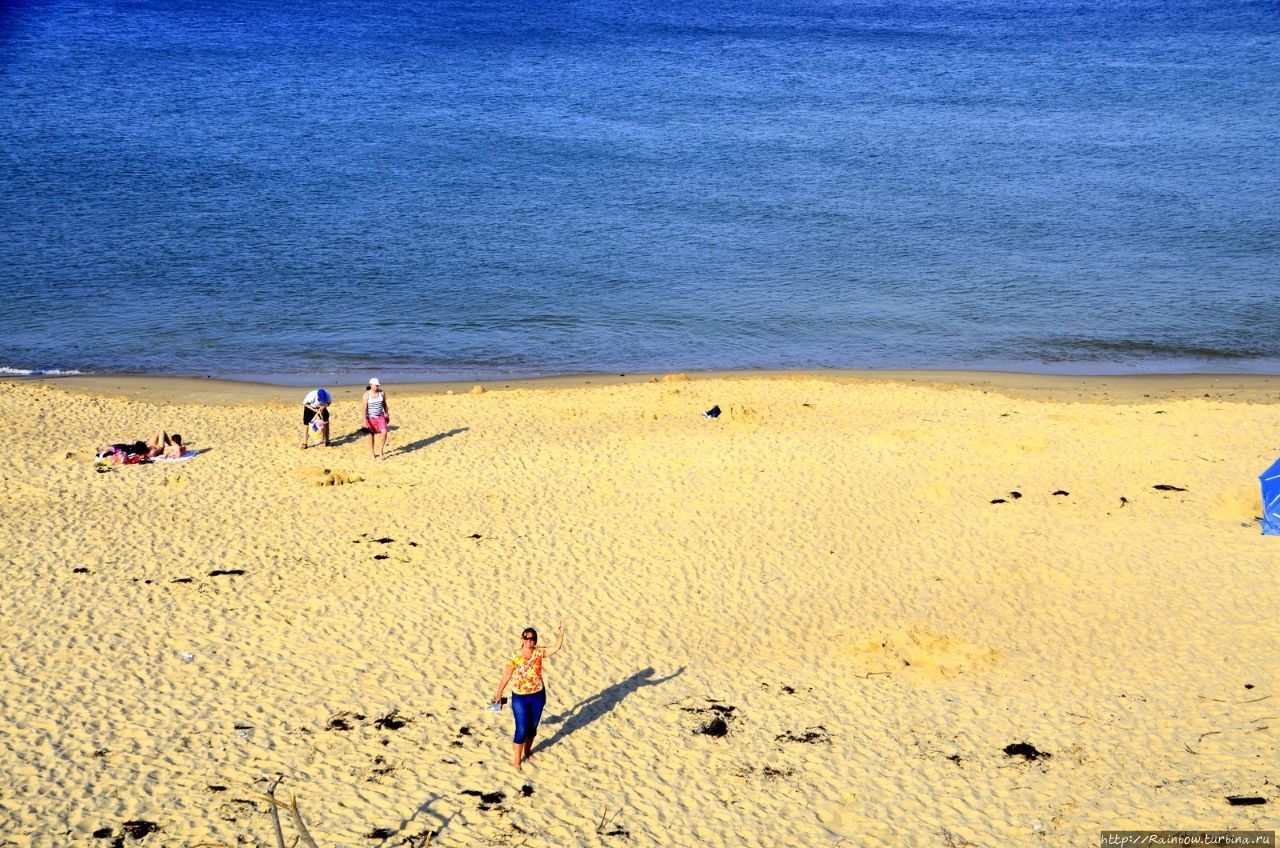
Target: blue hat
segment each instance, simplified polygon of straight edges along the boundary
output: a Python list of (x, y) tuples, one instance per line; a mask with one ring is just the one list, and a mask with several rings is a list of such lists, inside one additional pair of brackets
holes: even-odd
[(321, 388), (317, 390), (317, 400), (319, 404), (327, 405), (331, 403), (331, 399), (330, 395), (326, 389)]

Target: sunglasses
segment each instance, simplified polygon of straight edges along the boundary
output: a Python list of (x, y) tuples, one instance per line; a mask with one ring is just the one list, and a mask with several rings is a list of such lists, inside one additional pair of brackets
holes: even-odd
[(536, 637), (531, 635), (522, 635), (522, 640), (536, 640)]

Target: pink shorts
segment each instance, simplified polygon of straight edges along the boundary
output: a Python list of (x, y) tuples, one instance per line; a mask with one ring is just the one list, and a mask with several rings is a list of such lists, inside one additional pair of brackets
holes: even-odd
[(387, 431), (388, 421), (386, 415), (374, 418), (367, 418), (366, 422), (369, 429), (376, 433), (383, 433)]

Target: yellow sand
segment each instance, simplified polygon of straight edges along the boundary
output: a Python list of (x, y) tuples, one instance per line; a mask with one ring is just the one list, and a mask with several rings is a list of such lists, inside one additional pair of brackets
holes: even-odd
[[(409, 394), (391, 385), (392, 454), (376, 462), (355, 430), (358, 392), (343, 389), (334, 408), (336, 448), (300, 450), (300, 391), (194, 383), (148, 394), (147, 382), (1, 383), (0, 608), (0, 846), (108, 845), (90, 834), (137, 819), (160, 825), (142, 846), (275, 845), (266, 805), (254, 798), (280, 772), (321, 846), (396, 846), (430, 829), (440, 845), (1094, 846), (1101, 828), (1276, 828), (1280, 777), (1280, 539), (1259, 535), (1257, 474), (1280, 453), (1280, 381), (1190, 379), (1140, 382), (922, 376), (888, 380), (792, 375)], [(511, 714), (483, 711), (522, 627), (534, 624), (549, 640), (557, 615), (567, 620), (568, 647), (550, 663), (541, 757), (517, 775), (510, 765)], [(96, 444), (142, 437), (158, 427), (179, 431), (204, 452), (185, 463), (94, 472)], [(724, 738), (694, 734), (716, 704), (733, 707)], [(1024, 741), (1053, 756), (1035, 763), (1004, 755), (1004, 746)], [(1228, 806), (1234, 794), (1268, 797), (1267, 806)], [(411, 721), (398, 730), (373, 725), (392, 711)], [(714, 422), (699, 413), (716, 403), (725, 413)], [(505, 795), (490, 804), (466, 790)]]

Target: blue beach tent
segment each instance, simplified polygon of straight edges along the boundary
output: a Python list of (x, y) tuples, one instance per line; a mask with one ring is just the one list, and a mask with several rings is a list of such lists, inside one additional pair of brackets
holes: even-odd
[(1263, 507), (1263, 520), (1262, 533), (1268, 535), (1280, 535), (1280, 458), (1271, 466), (1260, 476)]

